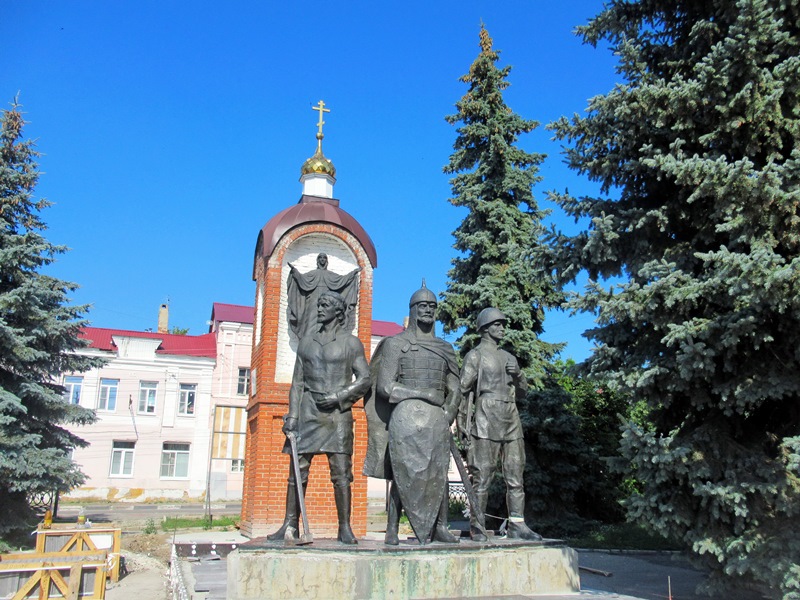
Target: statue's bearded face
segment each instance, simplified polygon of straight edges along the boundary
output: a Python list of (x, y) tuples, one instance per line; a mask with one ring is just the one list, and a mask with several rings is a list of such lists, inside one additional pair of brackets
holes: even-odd
[(433, 302), (422, 301), (415, 304), (414, 307), (416, 314), (416, 318), (419, 323), (429, 325), (434, 323), (435, 319), (435, 314), (437, 303)]

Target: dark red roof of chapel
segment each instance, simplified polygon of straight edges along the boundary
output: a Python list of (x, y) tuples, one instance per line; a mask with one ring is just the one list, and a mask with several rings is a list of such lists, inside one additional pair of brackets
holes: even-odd
[(271, 255), (279, 241), (287, 232), (296, 227), (308, 223), (317, 222), (332, 223), (345, 229), (355, 236), (364, 248), (373, 267), (377, 267), (377, 254), (372, 240), (355, 218), (338, 206), (339, 200), (303, 195), (298, 203), (278, 213), (264, 226), (259, 235), (256, 247), (256, 254), (267, 257)]

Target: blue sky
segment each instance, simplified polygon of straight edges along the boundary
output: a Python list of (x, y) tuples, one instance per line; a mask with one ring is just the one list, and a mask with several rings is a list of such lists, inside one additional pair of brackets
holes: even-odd
[[(451, 234), (465, 214), (449, 204), (449, 178), (442, 173), (457, 133), (444, 119), (468, 88), (458, 80), (478, 54), (478, 31), (483, 20), (501, 54), (500, 65), (513, 65), (505, 101), (519, 114), (543, 124), (519, 142), (523, 148), (548, 154), (534, 195), (543, 206), (547, 189), (590, 195), (598, 188), (564, 167), (559, 145), (543, 125), (560, 116), (584, 111), (589, 97), (609, 91), (618, 80), (610, 51), (586, 46), (571, 31), (601, 10), (602, 0), (481, 2), (477, 1), (304, 3), (276, 2), (116, 2), (5, 0), (0, 7), (0, 34), (3, 40), (0, 100), (5, 107), (18, 92), (28, 121), (26, 136), (38, 139), (43, 174), (36, 192), (55, 204), (44, 212), (48, 239), (71, 248), (50, 271), (81, 286), (73, 301), (93, 305), (87, 316), (94, 326), (139, 329), (155, 327), (160, 303), (170, 302), (170, 323), (204, 334), (213, 302), (253, 304), (252, 259), (258, 231), (275, 213), (300, 200), (299, 166), (314, 152), (317, 114), (310, 108), (322, 98), (332, 112), (326, 115), (324, 151), (338, 169), (334, 196), (367, 230), (379, 252), (374, 284), (373, 318), (402, 322), (409, 296), (425, 277), (429, 288), (442, 292), (453, 254)], [(563, 357), (586, 358), (590, 345), (581, 335), (593, 319), (548, 314), (545, 339), (569, 343)], [(572, 232), (577, 226), (554, 213), (554, 221)]]

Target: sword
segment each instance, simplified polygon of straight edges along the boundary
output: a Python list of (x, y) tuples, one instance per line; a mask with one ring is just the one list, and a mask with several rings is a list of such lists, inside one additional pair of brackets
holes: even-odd
[(467, 472), (460, 454), (454, 439), (450, 434), (450, 450), (463, 483), (470, 506), (471, 510), (476, 517), (477, 527), (483, 535), (487, 535), (485, 528), (485, 519), (470, 481)]
[(298, 497), (299, 505), (302, 517), (303, 527), (303, 534), (296, 541), (288, 537), (285, 541), (296, 545), (305, 545), (313, 543), (313, 536), (309, 529), (300, 468), (297, 447), (296, 433), (293, 431), (287, 431), (286, 436), (290, 443), (292, 463), (295, 477), (295, 485)]

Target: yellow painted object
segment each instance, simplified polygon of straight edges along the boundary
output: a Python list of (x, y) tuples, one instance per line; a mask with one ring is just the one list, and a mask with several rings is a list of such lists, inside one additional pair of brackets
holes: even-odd
[(12, 592), (11, 600), (23, 600), (32, 596), (38, 591), (38, 598), (63, 598), (67, 600), (103, 600), (105, 596), (106, 572), (108, 564), (108, 553), (104, 551), (83, 552), (20, 553), (0, 555), (0, 579), (6, 587), (11, 585), (10, 590), (0, 590), (7, 598), (7, 592)]
[(61, 552), (66, 553), (100, 551), (106, 551), (108, 555), (109, 567), (107, 571), (108, 577), (114, 582), (119, 581), (121, 534), (121, 529), (110, 527), (96, 526), (79, 528), (71, 524), (54, 524), (49, 530), (40, 526), (36, 533), (36, 552), (41, 553)]

